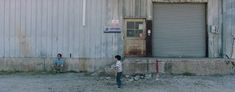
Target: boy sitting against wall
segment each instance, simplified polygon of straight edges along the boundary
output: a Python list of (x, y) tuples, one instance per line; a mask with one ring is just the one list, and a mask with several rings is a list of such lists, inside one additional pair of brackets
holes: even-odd
[(57, 73), (61, 73), (63, 70), (65, 65), (64, 64), (65, 62), (63, 58), (62, 59), (62, 55), (63, 54), (59, 53), (57, 54), (57, 58), (53, 60), (53, 70)]

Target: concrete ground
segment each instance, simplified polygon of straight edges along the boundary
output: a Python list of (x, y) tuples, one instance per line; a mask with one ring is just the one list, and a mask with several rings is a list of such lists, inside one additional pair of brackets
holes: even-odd
[(111, 79), (104, 77), (97, 77), (87, 76), (83, 74), (79, 73), (71, 73), (55, 74), (39, 73), (41, 74), (29, 73), (18, 73), (14, 74), (0, 74), (0, 92), (235, 92), (235, 75), (215, 76), (175, 76), (165, 75), (160, 77), (158, 81), (155, 80), (155, 78), (147, 80), (131, 81), (124, 81), (124, 86), (120, 89), (115, 85), (115, 81), (112, 77)]

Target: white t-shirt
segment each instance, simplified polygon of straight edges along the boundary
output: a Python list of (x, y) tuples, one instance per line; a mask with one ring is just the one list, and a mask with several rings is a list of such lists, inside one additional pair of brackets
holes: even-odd
[(116, 64), (117, 72), (122, 72), (122, 65), (121, 61), (117, 61)]

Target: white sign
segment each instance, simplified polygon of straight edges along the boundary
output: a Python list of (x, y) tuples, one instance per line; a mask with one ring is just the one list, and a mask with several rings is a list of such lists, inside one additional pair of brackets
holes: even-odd
[(143, 24), (139, 24), (139, 25), (138, 29), (141, 30), (145, 29), (144, 28), (144, 25)]

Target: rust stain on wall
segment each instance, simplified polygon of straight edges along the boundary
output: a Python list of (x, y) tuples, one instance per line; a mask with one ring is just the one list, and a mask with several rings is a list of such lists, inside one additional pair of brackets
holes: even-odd
[(140, 55), (142, 51), (139, 49), (133, 49), (129, 50), (130, 51), (126, 54), (135, 55)]
[(80, 63), (79, 66), (79, 71), (82, 72), (87, 72), (89, 67), (89, 63), (87, 63), (91, 60), (86, 58), (81, 58), (79, 62)]
[(19, 46), (18, 44), (20, 52), (20, 56), (25, 57), (30, 57), (31, 55), (31, 48), (29, 39), (27, 39), (27, 35), (25, 31), (21, 30), (22, 28), (19, 26), (17, 26), (16, 33), (18, 40), (18, 42)]
[(125, 55), (128, 56), (145, 56), (146, 55), (145, 51), (146, 53), (145, 44), (144, 45), (145, 41), (143, 40), (127, 40), (125, 46), (126, 44), (125, 49)]

